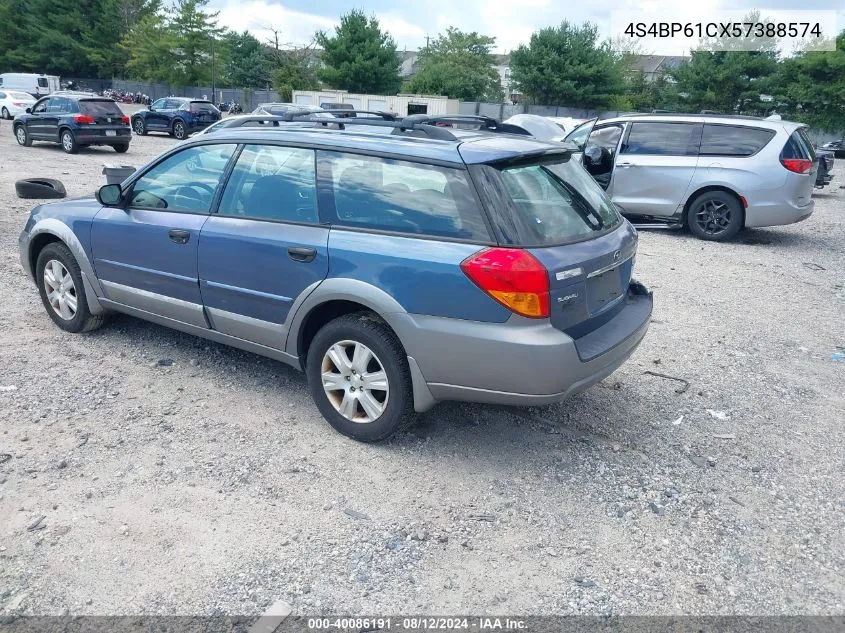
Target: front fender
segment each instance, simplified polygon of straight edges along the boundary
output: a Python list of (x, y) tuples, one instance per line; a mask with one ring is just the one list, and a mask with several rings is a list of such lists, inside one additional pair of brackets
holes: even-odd
[(20, 247), (21, 262), (29, 276), (34, 280), (34, 271), (31, 263), (33, 258), (33, 245), (38, 242), (37, 237), (43, 234), (49, 234), (54, 236), (64, 243), (70, 250), (79, 265), (83, 279), (88, 307), (92, 315), (102, 314), (105, 310), (97, 298), (103, 294), (103, 292), (87, 254), (80, 241), (70, 227), (56, 218), (48, 218), (37, 221), (27, 234), (21, 236)]

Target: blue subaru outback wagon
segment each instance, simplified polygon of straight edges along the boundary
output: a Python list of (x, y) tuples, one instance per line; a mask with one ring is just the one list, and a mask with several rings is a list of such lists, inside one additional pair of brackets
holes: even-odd
[[(269, 357), (304, 370), (317, 407), (335, 430), (362, 441), (380, 441), (442, 399), (532, 406), (559, 401), (596, 383), (614, 371), (631, 355), (646, 333), (652, 310), (652, 295), (631, 277), (638, 235), (565, 147), (498, 132), (494, 124), (477, 129), (444, 128), (442, 120), (374, 121), (358, 118), (334, 128), (238, 128), (201, 136), (164, 153), (120, 185), (105, 185), (95, 197), (36, 206), (19, 239), (21, 262), (37, 286), (48, 316), (66, 332), (85, 332), (101, 326), (110, 311), (121, 312)], [(367, 125), (388, 127), (387, 133), (369, 133)]]

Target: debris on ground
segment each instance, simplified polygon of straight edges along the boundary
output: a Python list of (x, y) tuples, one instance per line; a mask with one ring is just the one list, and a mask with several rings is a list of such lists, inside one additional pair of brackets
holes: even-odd
[(680, 382), (683, 384), (675, 390), (675, 393), (680, 394), (686, 392), (690, 385), (688, 381), (683, 378), (678, 377), (649, 370), (647, 370), (642, 373), (649, 375), (662, 378), (669, 380)]
[(721, 421), (725, 421), (730, 419), (728, 413), (720, 410), (706, 409), (710, 416)]

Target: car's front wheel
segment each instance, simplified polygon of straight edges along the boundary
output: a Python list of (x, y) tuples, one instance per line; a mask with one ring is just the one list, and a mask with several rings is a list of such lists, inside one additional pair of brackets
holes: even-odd
[(397, 337), (383, 321), (371, 313), (356, 313), (340, 317), (328, 323), (316, 334), (308, 350), (306, 372), (311, 393), (320, 411), (333, 428), (347, 436), (360, 441), (373, 442), (384, 440), (413, 420), (411, 376), (405, 352)]
[(61, 132), (60, 141), (62, 148), (67, 154), (74, 154), (78, 152), (79, 146), (75, 137), (72, 131), (66, 129)]
[(22, 123), (15, 128), (15, 137), (20, 146), (29, 147), (32, 145), (32, 141), (29, 136), (27, 132), (26, 128)]
[(178, 119), (173, 126), (173, 136), (178, 140), (184, 140), (187, 136), (187, 128), (184, 122)]
[(42, 302), (50, 318), (63, 330), (74, 333), (91, 331), (101, 326), (105, 322), (102, 315), (92, 315), (88, 307), (81, 273), (78, 263), (67, 246), (59, 242), (49, 243), (39, 254), (36, 263), (36, 278)]
[(687, 217), (687, 224), (692, 234), (701, 239), (713, 241), (723, 241), (735, 237), (742, 227), (743, 219), (742, 206), (735, 196), (725, 191), (719, 190), (705, 191), (693, 199), (688, 208)]

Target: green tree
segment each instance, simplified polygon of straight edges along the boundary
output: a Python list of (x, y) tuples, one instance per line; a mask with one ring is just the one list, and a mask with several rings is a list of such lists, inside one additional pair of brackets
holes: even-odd
[(218, 12), (209, 13), (203, 10), (210, 0), (177, 0), (170, 10), (168, 27), (177, 45), (171, 50), (171, 61), (175, 71), (172, 83), (179, 85), (203, 85), (211, 82), (212, 40), (218, 38), (223, 32), (217, 25)]
[(341, 17), (340, 24), (335, 30), (334, 36), (330, 36), (323, 31), (318, 32), (315, 37), (318, 44), (323, 50), (321, 57), (325, 66), (318, 71), (318, 77), (332, 87), (358, 93), (392, 94), (398, 91), (402, 84), (399, 72), (400, 60), (397, 54), (395, 42), (388, 33), (382, 31), (376, 17), (367, 18), (363, 11), (353, 10)]
[(775, 88), (773, 81), (778, 67), (778, 52), (770, 51), (693, 51), (689, 61), (682, 64), (672, 73), (681, 100), (682, 108), (689, 111), (712, 110), (727, 114), (764, 114), (772, 107), (769, 103), (761, 101), (761, 95), (770, 95)]
[(247, 31), (240, 33), (230, 31), (223, 36), (222, 43), (225, 50), (225, 57), (224, 72), (225, 82), (232, 86), (248, 88), (265, 88), (269, 81), (268, 64), (268, 57), (262, 43)]
[(110, 77), (124, 74), (128, 56), (125, 49), (117, 45), (130, 31), (138, 21), (156, 14), (161, 8), (161, 0), (102, 0), (99, 12), (93, 16), (94, 20), (89, 30), (86, 34), (84, 43), (87, 50), (87, 56), (90, 63), (97, 68), (98, 77)]
[(177, 47), (177, 41), (164, 15), (157, 13), (140, 19), (130, 30), (124, 38), (120, 47), (127, 56), (125, 68), (126, 74), (133, 79), (153, 82), (170, 83), (177, 81), (177, 74), (173, 66), (172, 51)]
[(511, 55), (511, 79), (527, 97), (536, 103), (587, 108), (601, 108), (610, 106), (615, 97), (622, 94), (624, 87), (620, 70), (609, 42), (598, 42), (598, 27), (586, 22), (580, 27), (565, 21), (560, 26), (544, 28), (532, 34), (529, 44), (519, 46)]
[(786, 114), (820, 129), (845, 135), (845, 29), (836, 37), (836, 51), (816, 51), (800, 53), (782, 63), (778, 73), (777, 102), (782, 105)]
[(403, 91), (420, 94), (444, 95), (450, 98), (468, 101), (501, 101), (504, 96), (499, 75), (494, 67), (495, 57), (490, 52), (495, 43), (495, 38), (481, 35), (476, 32), (464, 32), (450, 26), (444, 34), (440, 34), (435, 41), (420, 52), (417, 63), (418, 70), (405, 86)]

